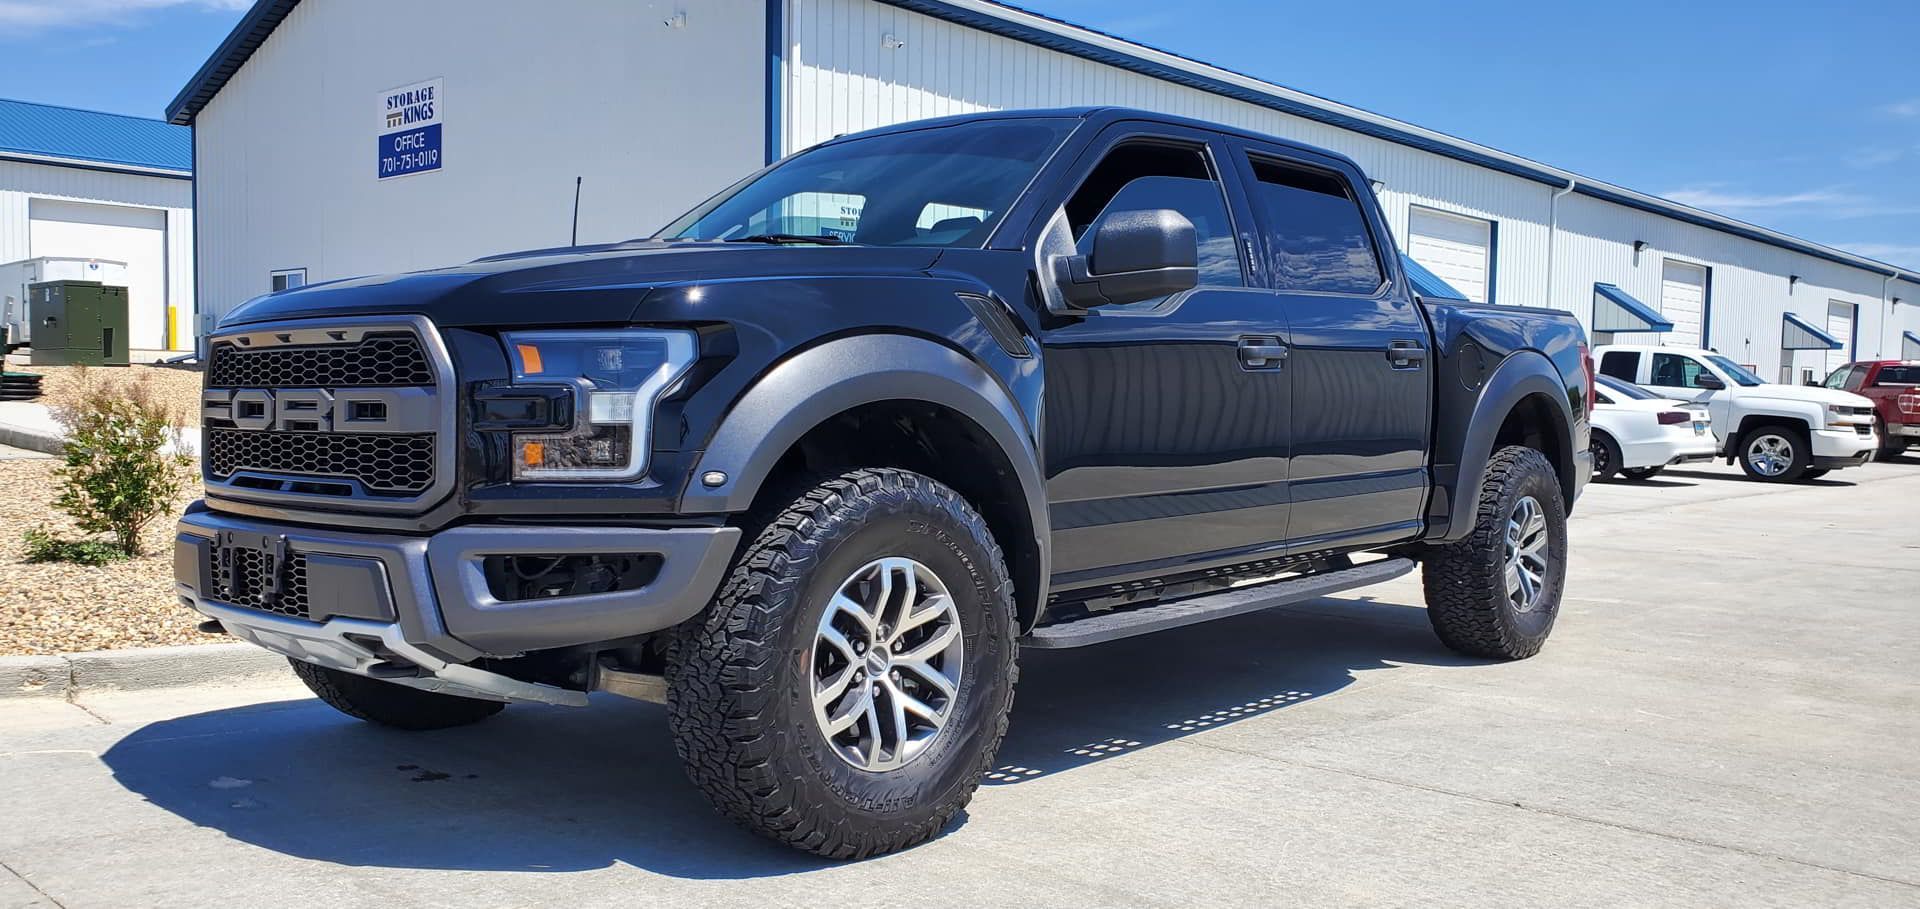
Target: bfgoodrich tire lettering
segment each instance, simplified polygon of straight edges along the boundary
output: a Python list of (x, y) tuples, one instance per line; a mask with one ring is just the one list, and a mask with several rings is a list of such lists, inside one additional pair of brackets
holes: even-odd
[[(1565, 583), (1567, 545), (1565, 508), (1558, 479), (1547, 459), (1534, 449), (1509, 445), (1490, 459), (1477, 504), (1474, 528), (1465, 539), (1436, 549), (1423, 562), (1423, 583), (1430, 621), (1443, 644), (1465, 655), (1494, 659), (1519, 659), (1535, 655), (1545, 643), (1555, 621)], [(1526, 570), (1538, 580), (1519, 585), (1525, 596), (1517, 597), (1508, 575), (1517, 549), (1531, 560)], [(1536, 531), (1527, 527), (1535, 518), (1540, 522)]]
[[(759, 527), (710, 609), (684, 627), (669, 652), (669, 720), (687, 774), (719, 810), (756, 833), (822, 856), (852, 859), (909, 847), (932, 837), (970, 800), (1005, 732), (1016, 674), (1012, 588), (1001, 553), (982, 518), (955, 491), (919, 474), (893, 469), (860, 469), (826, 480), (753, 521)], [(890, 559), (911, 560), (938, 575), (952, 600), (964, 643), (955, 676), (960, 682), (943, 727), (911, 761), (879, 772), (860, 769), (835, 751), (814, 716), (815, 639), (834, 594), (864, 566)]]

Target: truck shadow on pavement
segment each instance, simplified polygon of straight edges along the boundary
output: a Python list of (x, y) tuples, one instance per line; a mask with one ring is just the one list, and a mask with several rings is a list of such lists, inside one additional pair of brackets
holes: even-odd
[[(730, 879), (803, 873), (836, 865), (752, 837), (713, 812), (683, 776), (659, 706), (597, 696), (590, 711), (518, 706), (474, 728), (409, 734), (364, 725), (307, 698), (220, 710), (149, 724), (127, 735), (102, 756), (119, 783), (161, 809), (242, 842), (291, 856), (352, 866), (535, 872), (585, 871), (622, 863), (678, 878)], [(1353, 683), (1359, 672), (1394, 669), (1394, 663), (1459, 666), (1475, 664), (1446, 651), (1433, 636), (1421, 608), (1360, 599), (1327, 600), (1077, 650), (1024, 652), (1014, 717), (986, 787), (1031, 783), (1088, 765), (1325, 697)], [(964, 830), (965, 814), (948, 831)]]

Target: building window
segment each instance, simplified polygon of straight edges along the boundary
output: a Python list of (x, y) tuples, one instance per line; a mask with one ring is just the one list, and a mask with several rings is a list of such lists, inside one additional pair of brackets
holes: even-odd
[(270, 274), (271, 290), (276, 292), (300, 287), (306, 285), (306, 269), (302, 268), (275, 270)]

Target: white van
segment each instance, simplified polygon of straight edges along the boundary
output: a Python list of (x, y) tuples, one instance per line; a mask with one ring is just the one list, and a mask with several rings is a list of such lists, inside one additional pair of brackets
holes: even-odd
[(1594, 350), (1598, 371), (1670, 398), (1707, 404), (1720, 454), (1730, 461), (1737, 460), (1750, 478), (1780, 482), (1814, 478), (1838, 468), (1857, 466), (1868, 461), (1877, 447), (1872, 402), (1861, 396), (1832, 389), (1769, 383), (1723, 355), (1706, 349), (1641, 345), (1609, 345)]

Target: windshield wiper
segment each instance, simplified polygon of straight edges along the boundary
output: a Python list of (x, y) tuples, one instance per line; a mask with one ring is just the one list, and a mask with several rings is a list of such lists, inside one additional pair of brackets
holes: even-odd
[(783, 233), (773, 233), (771, 234), (757, 234), (728, 239), (724, 242), (735, 243), (755, 243), (778, 244), (793, 243), (823, 245), (847, 245), (848, 241), (836, 236), (828, 235), (815, 236)]

